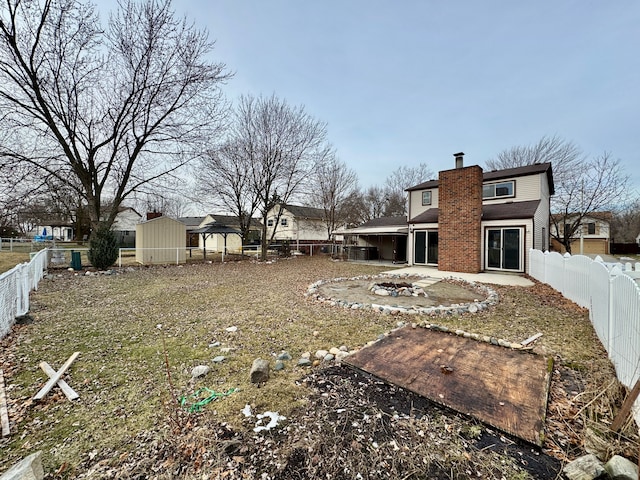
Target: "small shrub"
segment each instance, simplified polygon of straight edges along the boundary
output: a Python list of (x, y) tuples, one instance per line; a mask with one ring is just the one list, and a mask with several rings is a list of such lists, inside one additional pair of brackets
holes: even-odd
[(118, 257), (118, 246), (116, 237), (113, 231), (106, 225), (100, 225), (92, 234), (89, 243), (89, 250), (87, 254), (89, 260), (94, 267), (100, 270), (106, 270), (114, 264)]

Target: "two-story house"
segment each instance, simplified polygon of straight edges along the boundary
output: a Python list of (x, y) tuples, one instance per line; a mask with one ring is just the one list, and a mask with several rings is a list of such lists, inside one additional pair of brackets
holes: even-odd
[(274, 206), (268, 213), (267, 218), (267, 236), (275, 229), (274, 241), (278, 242), (283, 241), (289, 241), (293, 248), (295, 244), (327, 242), (329, 236), (327, 230), (326, 222), (324, 220), (324, 211), (318, 208), (287, 204), (283, 204)]
[[(610, 254), (610, 225), (612, 218), (612, 213), (607, 211), (602, 212), (592, 212), (584, 216), (580, 219), (580, 223), (570, 236), (571, 240), (571, 254)], [(554, 214), (551, 228), (552, 237), (560, 238), (564, 238), (565, 229), (571, 233), (571, 227), (579, 218), (575, 215), (558, 215)], [(551, 239), (551, 249), (564, 253), (566, 250), (563, 245), (554, 238)]]
[(545, 163), (487, 172), (478, 165), (463, 167), (463, 152), (455, 156), (455, 168), (439, 172), (439, 179), (425, 182), (408, 189), (408, 221), (409, 227), (407, 261), (411, 265), (437, 265), (439, 270), (474, 273), (486, 270), (525, 272), (528, 264), (528, 250), (532, 248), (548, 250), (550, 217), (550, 198), (554, 193), (551, 163)]

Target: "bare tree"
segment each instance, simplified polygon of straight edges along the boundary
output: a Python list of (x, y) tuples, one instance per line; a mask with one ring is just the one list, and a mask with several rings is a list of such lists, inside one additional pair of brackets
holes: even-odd
[(327, 232), (327, 238), (330, 239), (332, 232), (339, 226), (348, 222), (349, 214), (349, 200), (358, 190), (358, 181), (356, 173), (347, 167), (346, 163), (337, 158), (333, 149), (328, 149), (323, 156), (317, 163), (312, 176), (310, 190), (310, 199), (313, 205), (322, 209), (324, 213), (324, 221)]
[(433, 176), (433, 173), (426, 164), (422, 163), (417, 166), (412, 167), (408, 166), (400, 166), (387, 177), (384, 186), (385, 203), (384, 212), (384, 216), (401, 216), (407, 214), (407, 206), (408, 198), (405, 190), (410, 187), (421, 183)]
[[(227, 143), (221, 148), (209, 154), (201, 167), (203, 171), (209, 170), (203, 177), (206, 190), (231, 212), (249, 222), (255, 211), (262, 219), (261, 258), (266, 259), (268, 249), (272, 242), (285, 205), (302, 193), (302, 187), (308, 179), (317, 161), (326, 150), (326, 125), (310, 116), (302, 107), (292, 107), (274, 95), (267, 97), (241, 96), (232, 116)], [(275, 220), (272, 227), (268, 227), (268, 215), (275, 211)]]
[(635, 243), (637, 237), (640, 233), (640, 199), (637, 198), (629, 204), (625, 206), (618, 211), (614, 212), (611, 224), (611, 239), (617, 243)]
[(584, 217), (597, 212), (613, 210), (616, 206), (624, 204), (628, 197), (629, 176), (624, 172), (620, 161), (612, 159), (611, 155), (607, 152), (597, 157), (590, 159), (574, 144), (555, 136), (542, 138), (537, 144), (530, 146), (514, 147), (497, 155), (496, 159), (487, 162), (488, 168), (510, 168), (544, 162), (552, 163), (555, 187), (555, 194), (551, 200), (551, 237), (561, 244), (571, 254), (571, 244), (578, 237)]
[(241, 138), (235, 138), (226, 142), (216, 149), (209, 150), (199, 163), (196, 174), (198, 197), (206, 203), (211, 200), (226, 213), (230, 213), (238, 218), (238, 222), (242, 235), (242, 241), (243, 245), (249, 241), (251, 222), (258, 209), (260, 197), (252, 182), (252, 157), (247, 155)]
[[(0, 158), (8, 180), (18, 189), (21, 180), (27, 193), (44, 178), (52, 178), (77, 192), (86, 206), (93, 226), (102, 221), (112, 224), (122, 201), (144, 186), (151, 186), (159, 179), (171, 174), (198, 155), (203, 140), (216, 137), (223, 104), (219, 87), (228, 77), (223, 64), (211, 63), (205, 58), (213, 47), (206, 33), (175, 17), (169, 0), (122, 1), (103, 30), (93, 6), (73, 0), (52, 0), (32, 1), (6, 0), (0, 11), (0, 115), (0, 128), (14, 133), (0, 138)], [(105, 197), (110, 199), (109, 214), (103, 219), (102, 207)]]
[(536, 143), (531, 145), (515, 146), (498, 153), (495, 158), (489, 159), (486, 163), (488, 168), (492, 170), (499, 170), (541, 163), (552, 163), (554, 179), (556, 183), (563, 183), (565, 178), (572, 179), (577, 169), (581, 168), (587, 159), (581, 149), (571, 141), (564, 140), (555, 134), (554, 136), (544, 136)]

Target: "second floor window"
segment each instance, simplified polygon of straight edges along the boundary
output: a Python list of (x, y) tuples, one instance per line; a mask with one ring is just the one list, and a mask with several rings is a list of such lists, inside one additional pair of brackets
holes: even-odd
[(269, 227), (273, 227), (274, 222), (273, 219), (268, 219), (267, 222), (267, 226)]
[(286, 227), (288, 224), (288, 222), (286, 218), (281, 218), (280, 222), (281, 226)]
[(483, 185), (483, 199), (489, 199), (507, 197), (514, 197), (514, 181), (508, 181), (506, 182), (497, 183), (493, 184)]
[(596, 233), (596, 227), (595, 223), (587, 223), (587, 234), (591, 235), (595, 235)]
[(432, 201), (432, 192), (430, 191), (423, 191), (422, 194), (422, 205), (425, 206), (427, 205), (431, 205)]

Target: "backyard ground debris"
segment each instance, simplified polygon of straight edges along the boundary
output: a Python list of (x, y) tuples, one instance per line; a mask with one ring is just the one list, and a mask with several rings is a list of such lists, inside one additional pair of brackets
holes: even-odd
[[(228, 396), (238, 390), (233, 388), (225, 392), (216, 392), (216, 391), (206, 387), (202, 387), (192, 394), (188, 396), (181, 396), (179, 400), (181, 407), (185, 408), (189, 413), (200, 412), (203, 407), (215, 400)], [(189, 405), (189, 400), (197, 400), (195, 401)]]
[(79, 356), (80, 352), (74, 352), (65, 363), (57, 372), (51, 368), (48, 364), (42, 365), (40, 366), (50, 378), (46, 384), (42, 388), (33, 398), (35, 400), (42, 400), (47, 393), (57, 384), (63, 391), (67, 397), (71, 397), (70, 400), (77, 398), (77, 394), (73, 390), (69, 391), (70, 389), (66, 383), (67, 382), (60, 383), (63, 375), (76, 359)]

